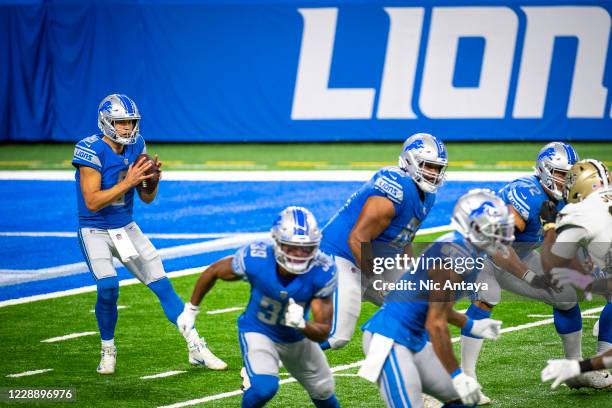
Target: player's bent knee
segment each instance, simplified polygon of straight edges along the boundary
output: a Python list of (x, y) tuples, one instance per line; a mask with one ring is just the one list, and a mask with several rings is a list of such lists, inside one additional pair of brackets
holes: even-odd
[(250, 378), (251, 385), (249, 389), (248, 388), (249, 397), (258, 402), (264, 402), (272, 399), (277, 392), (279, 387), (279, 380), (276, 376), (268, 375), (255, 375)]
[(309, 392), (311, 399), (316, 400), (326, 400), (330, 398), (335, 392), (335, 384), (330, 372), (329, 378), (323, 378), (316, 382), (313, 386)]

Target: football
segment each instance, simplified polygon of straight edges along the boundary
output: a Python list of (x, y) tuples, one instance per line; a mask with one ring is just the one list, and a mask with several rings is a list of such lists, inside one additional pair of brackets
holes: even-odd
[[(138, 187), (139, 190), (145, 193), (150, 194), (156, 190), (159, 181), (160, 171), (154, 164), (144, 173), (148, 175), (150, 174), (154, 174), (154, 176), (148, 179), (142, 181), (142, 182)], [(135, 163), (139, 163), (142, 160), (148, 160), (153, 162), (153, 159), (147, 154), (143, 153), (138, 156)]]

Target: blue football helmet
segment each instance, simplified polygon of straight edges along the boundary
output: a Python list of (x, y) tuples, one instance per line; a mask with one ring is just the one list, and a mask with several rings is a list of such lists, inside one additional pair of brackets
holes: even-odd
[(494, 249), (511, 244), (514, 240), (514, 219), (507, 206), (500, 196), (488, 189), (473, 189), (458, 199), (453, 211), (452, 221), (458, 232), (474, 245), (482, 249)]
[[(137, 107), (134, 101), (125, 95), (119, 94), (113, 94), (104, 98), (101, 102), (98, 109), (98, 126), (101, 132), (110, 139), (119, 144), (126, 145), (135, 143), (139, 132), (139, 123), (141, 118)], [(118, 134), (115, 127), (115, 122), (120, 120), (132, 120), (134, 124), (131, 134), (126, 137)]]
[(444, 181), (446, 170), (448, 165), (447, 152), (444, 143), (434, 136), (424, 133), (418, 133), (411, 136), (404, 142), (398, 162), (398, 166), (404, 171), (408, 173), (421, 190), (432, 193), (436, 191)]
[(314, 259), (317, 254), (322, 235), (314, 215), (308, 210), (302, 207), (291, 206), (281, 211), (271, 230), (271, 234), (274, 241), (274, 251), (276, 262), (283, 268), (289, 272), (295, 274), (303, 274), (307, 272), (312, 268)]
[[(542, 185), (553, 195), (556, 200), (562, 199), (563, 195), (563, 187), (565, 178), (571, 166), (579, 160), (579, 156), (571, 145), (561, 142), (553, 142), (544, 146), (540, 151), (537, 158), (535, 169), (535, 173), (539, 178)], [(556, 187), (559, 182), (561, 188)]]

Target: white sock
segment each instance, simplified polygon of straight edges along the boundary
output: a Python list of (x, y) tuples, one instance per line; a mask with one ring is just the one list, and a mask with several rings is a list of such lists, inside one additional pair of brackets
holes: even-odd
[(101, 340), (101, 344), (102, 348), (106, 348), (113, 347), (115, 346), (114, 339), (115, 338), (108, 340)]
[(598, 341), (597, 344), (597, 353), (598, 355), (603, 353), (610, 349), (612, 349), (612, 343), (611, 343), (604, 341)]
[(578, 331), (566, 334), (559, 334), (562, 340), (565, 357), (568, 359), (582, 360), (581, 344), (582, 334), (582, 330), (578, 330)]
[(479, 339), (461, 335), (461, 368), (464, 373), (472, 378), (476, 379), (476, 367), (478, 359), (483, 343), (483, 339)]
[(192, 343), (198, 340), (199, 339), (199, 335), (196, 329), (194, 327), (188, 334), (184, 336), (184, 337), (188, 344)]

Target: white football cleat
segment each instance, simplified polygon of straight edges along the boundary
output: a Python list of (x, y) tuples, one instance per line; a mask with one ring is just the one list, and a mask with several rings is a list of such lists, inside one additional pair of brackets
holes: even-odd
[(97, 373), (105, 375), (112, 374), (115, 372), (116, 362), (116, 346), (111, 346), (109, 347), (103, 347), (101, 351), (101, 360), (97, 368)]
[(189, 354), (189, 364), (195, 365), (204, 366), (212, 370), (224, 370), (228, 367), (226, 363), (217, 357), (211, 352), (202, 338), (198, 338), (195, 342), (188, 344)]
[(567, 386), (574, 389), (578, 389), (582, 387), (586, 387), (596, 389), (602, 389), (612, 387), (612, 375), (606, 370), (598, 370), (600, 371), (595, 371), (583, 373), (576, 377), (566, 380), (565, 382)]
[(491, 404), (492, 400), (481, 391), (483, 390), (480, 390), (479, 393), (479, 399), (478, 406)]

